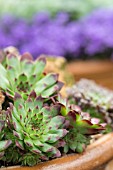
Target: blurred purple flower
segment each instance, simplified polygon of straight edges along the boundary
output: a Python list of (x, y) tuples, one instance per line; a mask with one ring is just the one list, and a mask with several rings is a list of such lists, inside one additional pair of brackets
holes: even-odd
[(0, 20), (0, 48), (3, 48), (7, 46), (12, 45), (18, 48), (21, 52), (30, 51), (36, 59), (40, 54), (57, 55), (63, 56), (67, 58), (71, 58), (73, 59), (86, 56), (87, 58), (92, 57), (101, 54), (105, 55), (105, 52), (108, 51), (109, 53), (108, 57), (113, 56), (113, 36), (112, 38), (113, 32), (113, 10), (107, 9), (99, 9), (77, 21), (70, 21), (70, 17), (68, 13), (61, 12), (56, 15), (56, 17), (51, 17), (49, 12), (41, 13), (34, 16), (30, 21), (20, 18), (16, 18), (13, 16), (3, 16)]
[[(101, 54), (106, 55), (104, 54), (107, 50), (109, 51), (113, 51), (113, 36), (112, 38), (113, 32), (113, 10), (107, 9), (98, 9), (88, 16), (82, 18), (81, 23), (82, 28), (83, 26), (82, 33), (84, 39), (83, 44), (83, 54), (86, 54), (88, 56), (93, 56)], [(107, 56), (105, 57), (109, 57), (111, 56)], [(111, 55), (110, 53), (109, 55)]]

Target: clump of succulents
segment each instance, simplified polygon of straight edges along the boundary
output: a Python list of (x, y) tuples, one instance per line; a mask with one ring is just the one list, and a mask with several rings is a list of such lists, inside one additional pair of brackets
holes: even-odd
[(31, 166), (35, 165), (41, 161), (46, 161), (52, 158), (56, 158), (61, 156), (62, 154), (72, 152), (83, 152), (86, 147), (90, 142), (90, 135), (100, 132), (105, 129), (103, 125), (98, 125), (99, 121), (92, 122), (92, 119), (87, 116), (83, 114), (79, 107), (73, 105), (69, 105), (66, 100), (62, 99), (60, 95), (49, 98), (49, 102), (44, 100), (46, 99), (36, 95), (35, 91), (32, 91), (28, 96), (25, 101), (19, 93), (15, 93), (14, 99), (13, 103), (10, 103), (8, 108), (2, 114), (6, 121), (5, 123), (6, 125), (4, 131), (4, 140), (9, 142), (10, 146), (5, 150), (4, 155), (1, 156), (1, 160), (8, 164), (12, 163), (13, 165), (18, 164)]
[(41, 161), (44, 161), (62, 156), (64, 153), (75, 152), (82, 152), (85, 148), (90, 142), (90, 135), (99, 133), (105, 129), (103, 124), (99, 123), (100, 119), (92, 119), (87, 112), (87, 114), (83, 112), (79, 107), (75, 105), (71, 105), (64, 99), (60, 96), (59, 92), (62, 86), (62, 83), (58, 81), (58, 74), (44, 74), (44, 68), (46, 63), (45, 58), (42, 57), (35, 61), (33, 61), (31, 55), (27, 53), (21, 56), (12, 55), (11, 52), (5, 59), (5, 61), (0, 66), (0, 88), (5, 96), (5, 101), (4, 101), (0, 116), (0, 161), (1, 165), (26, 165), (31, 166), (35, 165)]
[(113, 111), (113, 91), (109, 90), (98, 85), (93, 81), (85, 79), (82, 79), (79, 81), (74, 85), (71, 88), (67, 89), (67, 93), (70, 104), (71, 103), (79, 105), (84, 111), (89, 112), (92, 117), (96, 117), (100, 119), (101, 119), (102, 122), (107, 122), (105, 123), (111, 124), (112, 123)]

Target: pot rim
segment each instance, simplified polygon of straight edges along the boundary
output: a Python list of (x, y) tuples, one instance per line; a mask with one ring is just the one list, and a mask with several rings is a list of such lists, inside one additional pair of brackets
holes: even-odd
[(96, 141), (88, 146), (85, 152), (81, 154), (71, 154), (64, 156), (60, 158), (54, 159), (53, 160), (41, 163), (33, 167), (27, 167), (17, 166), (5, 168), (1, 168), (1, 170), (76, 170), (74, 169), (81, 170), (91, 170), (100, 166), (104, 164), (109, 161), (109, 160), (113, 158), (113, 132), (111, 133), (104, 135), (101, 137)]

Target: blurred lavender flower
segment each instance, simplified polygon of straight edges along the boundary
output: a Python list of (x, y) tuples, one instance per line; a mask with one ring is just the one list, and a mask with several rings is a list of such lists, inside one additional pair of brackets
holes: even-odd
[(113, 56), (113, 40), (112, 36), (113, 34), (113, 10), (107, 9), (98, 9), (89, 15), (84, 17), (77, 21), (70, 21), (70, 17), (68, 13), (64, 13), (62, 12), (57, 14), (53, 19), (48, 12), (36, 14), (30, 21), (20, 18), (16, 18), (13, 16), (3, 16), (0, 20), (0, 48), (3, 48), (7, 46), (12, 45), (18, 48), (20, 52), (30, 51), (36, 59), (40, 54), (55, 55), (60, 55), (66, 57), (67, 59), (86, 58), (90, 58), (96, 56), (100, 56), (100, 55), (109, 57)]
[[(109, 57), (112, 55), (113, 49), (113, 37), (112, 39), (113, 31), (113, 10), (111, 9), (98, 9), (91, 14), (83, 18), (82, 18), (81, 22), (81, 26), (83, 27), (82, 33), (84, 41), (83, 42), (83, 50), (82, 52), (88, 56), (93, 56), (101, 54), (105, 57)], [(104, 55), (108, 55), (109, 56), (104, 56)]]
[(14, 16), (6, 16), (1, 18), (0, 25), (0, 35), (1, 39), (0, 44), (0, 48), (3, 48), (9, 45), (12, 45), (16, 47), (22, 52), (28, 51), (32, 53), (35, 59), (36, 58), (41, 54), (55, 55), (59, 55), (64, 56), (72, 55), (76, 56), (76, 52), (78, 52), (79, 43), (77, 42), (79, 38), (79, 27), (78, 25), (77, 27), (75, 22), (70, 23), (69, 20), (69, 14), (65, 13), (61, 13), (57, 14), (55, 18), (52, 18), (49, 13), (45, 12), (47, 13), (41, 13), (37, 15), (34, 16), (30, 22), (29, 20), (29, 22), (24, 19), (15, 18)]

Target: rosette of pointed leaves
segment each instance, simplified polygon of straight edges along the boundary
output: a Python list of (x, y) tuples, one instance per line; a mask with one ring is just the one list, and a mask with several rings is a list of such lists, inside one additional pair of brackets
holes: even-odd
[(82, 112), (83, 111), (79, 107), (75, 105), (71, 105), (64, 99), (62, 99), (59, 95), (58, 97), (58, 101), (61, 106), (61, 111), (60, 111), (62, 115), (66, 117), (67, 120), (69, 120), (70, 124), (68, 128), (69, 132), (65, 137), (66, 146), (65, 144), (64, 148), (64, 152), (67, 153), (69, 150), (70, 149), (75, 152), (83, 152), (83, 151), (85, 148), (90, 142), (91, 137), (90, 136), (98, 133), (105, 129), (105, 124), (99, 124), (99, 122), (100, 120), (95, 118), (92, 119), (88, 113)]
[(105, 123), (110, 124), (112, 123), (113, 111), (113, 91), (109, 90), (98, 85), (93, 81), (85, 79), (82, 79), (70, 88), (67, 91), (68, 99), (70, 103), (76, 104), (80, 106), (83, 110), (90, 113), (91, 117), (96, 117), (100, 119), (102, 123), (103, 122), (107, 122)]
[(22, 57), (11, 55), (10, 53), (6, 58), (6, 67), (0, 64), (0, 88), (2, 88), (6, 93), (9, 97), (13, 98), (15, 92), (20, 93), (25, 100), (27, 98), (27, 94), (31, 92), (33, 90), (35, 90), (36, 94), (39, 95), (41, 94), (42, 97), (47, 97), (57, 93), (62, 87), (63, 83), (59, 82), (58, 79), (58, 74), (47, 74), (47, 76), (44, 72), (44, 70), (46, 62), (45, 58), (41, 57), (34, 61), (33, 62), (32, 57), (30, 54), (26, 53), (21, 56)]
[[(33, 90), (30, 95), (28, 97), (26, 101), (17, 93), (15, 94), (14, 101), (14, 105), (10, 103), (10, 107), (7, 110), (6, 115), (7, 113), (8, 121), (7, 119), (9, 129), (10, 129), (15, 137), (15, 141), (14, 142), (17, 147), (24, 153), (21, 157), (20, 161), (24, 164), (30, 164), (28, 162), (36, 157), (37, 157), (38, 161), (41, 160), (47, 160), (50, 158), (60, 157), (61, 155), (60, 151), (57, 149), (66, 143), (62, 139), (68, 132), (64, 126), (65, 122), (66, 121), (64, 116), (59, 115), (60, 108), (58, 104), (50, 106), (46, 104), (44, 104), (44, 100), (40, 97), (37, 97), (35, 92)], [(36, 159), (33, 161), (37, 163)], [(28, 154), (29, 158), (27, 156)], [(35, 157), (33, 156), (36, 155)]]

